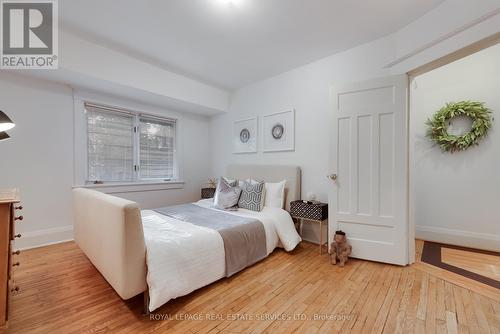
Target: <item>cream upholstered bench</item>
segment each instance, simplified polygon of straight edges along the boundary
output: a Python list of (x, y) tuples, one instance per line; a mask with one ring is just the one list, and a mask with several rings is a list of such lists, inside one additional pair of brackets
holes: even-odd
[(142, 226), (140, 207), (137, 203), (89, 189), (75, 188), (73, 192), (74, 218), (74, 233), (75, 241), (93, 264), (122, 299), (129, 299), (147, 290), (146, 275), (146, 251)]

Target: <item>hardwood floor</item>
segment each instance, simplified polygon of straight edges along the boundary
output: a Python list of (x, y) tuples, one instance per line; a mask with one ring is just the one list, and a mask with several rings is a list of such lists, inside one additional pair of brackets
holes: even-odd
[(316, 333), (357, 332), (386, 333), (402, 332), (429, 333), (500, 333), (500, 303), (414, 267), (401, 267), (351, 259), (344, 268), (330, 265), (328, 255), (318, 256), (316, 245), (303, 243), (292, 254), (277, 250), (267, 259), (229, 279), (224, 279), (189, 295), (170, 302), (150, 316), (141, 316), (142, 296), (126, 302), (121, 300), (73, 242), (24, 251), (20, 256), (21, 267), (15, 270), (14, 278), (21, 290), (11, 299), (12, 310), (7, 333), (71, 333), (94, 332), (146, 333), (157, 332), (180, 333), (261, 333)]
[[(416, 269), (424, 271), (431, 275), (442, 278), (451, 283), (465, 288), (494, 300), (500, 303), (500, 289), (475, 281), (461, 275), (437, 267), (421, 261), (422, 250), (424, 243), (422, 240), (416, 240), (416, 263), (411, 266)], [(497, 257), (489, 255), (466, 252), (462, 258), (457, 257), (457, 250), (443, 247), (442, 252), (443, 262), (451, 264), (479, 274), (488, 277), (498, 280), (498, 274), (500, 271), (500, 264)]]
[(443, 262), (490, 278), (495, 280), (500, 281), (500, 257), (492, 255), (476, 253), (472, 253), (467, 251), (448, 248), (442, 248), (442, 260)]

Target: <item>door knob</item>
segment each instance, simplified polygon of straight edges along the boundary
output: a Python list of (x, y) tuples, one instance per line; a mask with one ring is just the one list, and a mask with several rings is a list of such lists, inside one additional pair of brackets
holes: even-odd
[(327, 176), (329, 178), (334, 181), (338, 180), (337, 179), (337, 174), (331, 174)]

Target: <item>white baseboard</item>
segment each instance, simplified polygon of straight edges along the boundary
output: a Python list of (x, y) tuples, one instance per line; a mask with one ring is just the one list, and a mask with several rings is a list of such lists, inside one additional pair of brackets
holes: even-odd
[(302, 240), (308, 242), (313, 243), (319, 245), (320, 241), (319, 243), (319, 239), (312, 238), (302, 237)]
[(479, 249), (494, 251), (500, 251), (500, 235), (482, 233), (459, 230), (450, 229), (428, 226), (416, 226), (416, 238), (424, 240), (448, 244)]
[[(458, 230), (427, 226), (416, 226), (416, 238), (424, 240), (473, 248), (495, 251), (500, 251), (500, 236), (498, 235)], [(14, 249), (24, 250), (73, 240), (73, 225), (66, 226), (41, 230), (23, 233), (21, 238), (15, 240)], [(303, 240), (319, 244), (319, 240), (313, 236), (303, 237)]]
[(73, 240), (73, 228), (72, 224), (67, 226), (47, 229), (23, 233), (20, 239), (15, 239), (14, 245), (14, 249), (18, 250), (22, 250), (34, 248), (49, 245)]

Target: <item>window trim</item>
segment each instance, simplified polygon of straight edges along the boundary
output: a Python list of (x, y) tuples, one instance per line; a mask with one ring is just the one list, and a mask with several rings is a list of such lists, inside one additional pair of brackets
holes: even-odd
[(164, 190), (179, 189), (183, 189), (185, 182), (181, 180), (177, 180), (175, 181), (151, 182), (142, 182), (144, 181), (121, 183), (112, 183), (112, 182), (101, 184), (86, 184), (72, 187), (75, 188), (84, 188), (98, 190), (105, 193), (110, 194), (130, 193), (134, 192), (155, 191)]
[[(167, 113), (163, 114), (139, 105), (131, 108), (128, 106), (123, 106), (120, 102), (108, 99), (90, 98), (84, 95), (75, 95), (74, 96), (74, 183), (75, 187), (81, 187), (97, 189), (107, 193), (115, 193), (141, 191), (151, 191), (183, 188), (184, 183), (181, 171), (181, 162), (178, 149), (180, 141), (179, 136), (180, 130), (182, 126), (182, 120)], [(86, 110), (86, 105), (109, 109), (110, 111), (119, 112), (130, 114), (135, 116), (134, 126), (137, 126), (141, 116), (166, 121), (175, 122), (174, 151), (174, 176), (172, 180), (150, 179), (138, 179), (139, 172), (134, 173), (134, 181), (109, 181), (98, 184), (88, 181), (88, 146), (87, 148), (88, 128)], [(139, 154), (138, 143), (134, 142), (134, 159), (140, 159)]]

